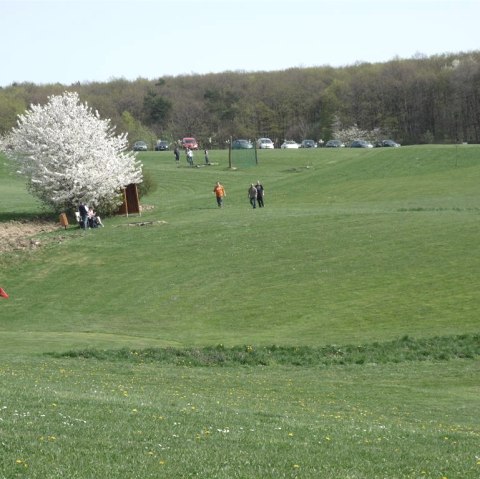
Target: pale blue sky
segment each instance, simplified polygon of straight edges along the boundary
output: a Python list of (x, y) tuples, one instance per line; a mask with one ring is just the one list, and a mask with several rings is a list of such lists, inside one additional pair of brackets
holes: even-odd
[(229, 71), (273, 71), (296, 67), (330, 65), (335, 67), (364, 62), (384, 62), (396, 57), (410, 58), (420, 54), (431, 55), (480, 49), (477, 30), (480, 17), (480, 0), (178, 0), (50, 0), (0, 0), (0, 86), (7, 86), (14, 82), (53, 83), (68, 85), (77, 82), (108, 81), (114, 78), (135, 79)]

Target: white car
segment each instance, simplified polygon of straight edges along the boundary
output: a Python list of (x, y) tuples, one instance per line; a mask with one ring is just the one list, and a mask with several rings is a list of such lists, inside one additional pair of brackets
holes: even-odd
[(299, 146), (295, 141), (287, 140), (283, 142), (281, 146), (281, 149), (298, 149), (299, 147)]
[(259, 138), (257, 141), (257, 148), (262, 149), (274, 149), (274, 144), (271, 139), (267, 138)]

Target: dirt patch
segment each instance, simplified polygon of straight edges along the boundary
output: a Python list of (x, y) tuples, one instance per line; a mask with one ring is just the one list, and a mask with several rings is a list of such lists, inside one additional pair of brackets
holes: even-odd
[[(0, 254), (17, 250), (34, 250), (51, 241), (62, 241), (66, 238), (62, 235), (55, 238), (51, 238), (43, 240), (37, 239), (40, 234), (56, 231), (60, 233), (64, 230), (60, 223), (50, 220), (34, 219), (36, 220), (27, 220), (11, 221), (0, 223)], [(154, 209), (154, 205), (141, 205), (141, 211), (148, 211)], [(142, 224), (166, 223), (163, 221), (155, 221), (153, 222), (142, 222)]]
[(60, 230), (61, 226), (57, 223), (44, 220), (34, 220), (30, 221), (11, 221), (3, 223), (0, 223), (0, 253), (17, 250), (35, 249), (41, 246), (41, 241), (36, 237), (37, 235), (53, 231)]

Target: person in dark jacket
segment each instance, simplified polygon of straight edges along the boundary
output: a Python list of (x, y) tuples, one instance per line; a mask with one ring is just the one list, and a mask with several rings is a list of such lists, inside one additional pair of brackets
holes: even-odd
[(81, 202), (78, 209), (80, 217), (80, 227), (84, 229), (88, 228), (88, 207), (82, 202)]
[(264, 207), (264, 188), (260, 181), (259, 179), (256, 184), (255, 187), (257, 191), (257, 202), (259, 208)]

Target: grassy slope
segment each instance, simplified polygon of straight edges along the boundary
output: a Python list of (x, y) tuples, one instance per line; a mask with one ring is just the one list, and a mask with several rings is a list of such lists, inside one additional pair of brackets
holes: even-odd
[[(160, 179), (160, 189), (144, 202), (156, 207), (141, 217), (106, 219), (107, 228), (84, 234), (73, 228), (55, 235), (69, 238), (44, 248), (30, 258), (14, 255), (0, 258), (1, 282), (12, 298), (0, 303), (0, 434), (0, 477), (60, 478), (123, 477), (307, 478), (396, 479), (478, 478), (479, 402), (478, 359), (402, 362), (407, 343), (437, 358), (447, 357), (456, 343), (402, 339), (398, 344), (385, 342), (406, 334), (423, 338), (478, 331), (478, 216), (480, 210), (478, 148), (420, 148), (366, 151), (261, 151), (260, 167), (228, 172), (224, 153), (213, 151), (210, 158), (221, 166), (197, 169), (175, 168), (169, 154), (146, 154), (145, 165)], [(298, 349), (319, 366), (268, 366), (186, 367), (150, 361), (135, 351), (107, 354), (106, 360), (40, 356), (34, 353), (83, 348), (158, 345), (254, 344), (243, 348), (244, 356), (262, 354), (261, 344), (308, 345), (372, 343), (370, 348), (332, 348), (335, 361), (341, 351), (357, 365), (323, 366), (306, 347)], [(0, 220), (34, 215), (39, 210), (21, 188), (21, 183), (6, 177), (0, 164)], [(267, 188), (266, 209), (251, 211), (246, 198), (247, 185), (260, 177)], [(211, 189), (218, 178), (226, 184), (229, 196), (225, 210), (216, 209)], [(166, 220), (166, 225), (126, 227), (125, 222)], [(297, 358), (295, 347), (279, 359)], [(474, 336), (468, 336), (471, 350), (479, 351)]]
[[(225, 152), (211, 152), (211, 160), (221, 164), (207, 168), (176, 168), (171, 153), (150, 153), (143, 155), (144, 165), (159, 179), (159, 190), (143, 201), (156, 207), (140, 217), (106, 219), (107, 228), (83, 234), (73, 227), (61, 235), (70, 239), (50, 246), (27, 262), (13, 258), (3, 259), (2, 285), (11, 295), (11, 300), (2, 302), (1, 343), (3, 352), (60, 350), (93, 345), (114, 347), (124, 345), (290, 344), (315, 345), (390, 340), (406, 334), (420, 337), (478, 331), (480, 249), (478, 243), (480, 200), (477, 183), (480, 177), (477, 147), (410, 147), (402, 149), (259, 151), (260, 166), (229, 172)], [(248, 185), (260, 177), (266, 188), (266, 209), (250, 210), (246, 194)], [(218, 211), (211, 191), (217, 178), (227, 187), (226, 207)], [(18, 207), (15, 193), (1, 188), (0, 216)], [(153, 226), (127, 227), (125, 222), (166, 220)], [(18, 213), (35, 212), (33, 202)]]

